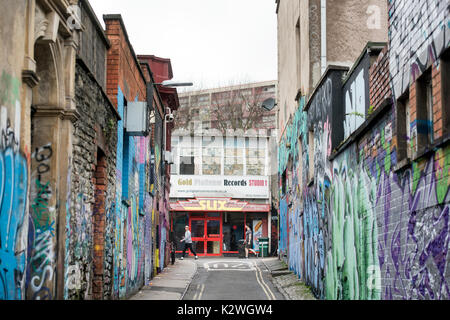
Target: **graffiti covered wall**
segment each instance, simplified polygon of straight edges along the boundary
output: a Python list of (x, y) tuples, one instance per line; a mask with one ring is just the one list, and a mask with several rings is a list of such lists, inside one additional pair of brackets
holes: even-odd
[[(117, 163), (116, 179), (117, 183), (115, 199), (115, 212), (116, 216), (115, 229), (114, 268), (114, 297), (119, 298), (124, 298), (136, 292), (143, 286), (145, 282), (150, 280), (152, 250), (150, 250), (152, 242), (151, 235), (152, 223), (151, 219), (152, 205), (152, 198), (149, 193), (150, 188), (148, 176), (150, 168), (150, 146), (150, 137), (137, 137), (129, 136), (124, 130), (123, 120), (119, 120), (118, 124)], [(124, 115), (125, 97), (120, 86), (117, 97), (119, 114)]]
[[(97, 294), (106, 299), (110, 297), (112, 290), (112, 246), (111, 231), (114, 226), (114, 201), (116, 161), (117, 121), (110, 102), (105, 99), (102, 89), (95, 81), (87, 68), (81, 63), (77, 63), (76, 70), (76, 102), (78, 111), (83, 121), (76, 124), (74, 132), (74, 144), (70, 172), (67, 179), (69, 197), (66, 205), (68, 214), (66, 221), (65, 287), (64, 299), (90, 299)], [(104, 175), (99, 175), (99, 167), (105, 168)], [(104, 154), (104, 160), (100, 160), (100, 154)], [(99, 182), (103, 187), (98, 190)], [(95, 276), (101, 273), (101, 277)]]
[[(329, 299), (449, 299), (449, 247), (450, 165), (448, 140), (443, 140), (431, 150), (404, 164), (398, 161), (398, 112), (395, 100), (396, 81), (378, 81), (382, 79), (389, 80), (390, 64), (399, 62), (385, 49), (360, 72), (358, 65), (337, 90), (327, 90), (327, 76), (306, 104), (301, 99), (299, 108), (280, 145), (279, 156), (280, 194), (280, 255), (286, 255), (290, 269), (295, 271), (303, 281), (310, 285), (317, 297)], [(439, 56), (426, 67), (432, 67), (434, 87), (441, 75)], [(331, 137), (342, 123), (346, 139), (336, 145)], [(330, 102), (328, 94), (340, 91), (342, 102)], [(345, 117), (342, 122), (336, 120), (331, 110), (341, 110)], [(437, 99), (434, 105), (437, 111), (441, 107)], [(413, 64), (410, 71), (413, 76), (416, 69)], [(357, 93), (365, 87), (365, 93)]]
[(28, 210), (28, 162), (21, 150), (20, 143), (20, 128), (21, 106), (19, 94), (21, 83), (18, 79), (2, 70), (0, 81), (0, 300), (20, 300), (24, 298), (27, 257), (27, 235), (29, 219)]
[(288, 253), (288, 263), (291, 269), (295, 271), (303, 281), (312, 287), (315, 294), (319, 297), (325, 297), (325, 285), (324, 281), (326, 250), (332, 246), (327, 244), (329, 237), (329, 221), (332, 221), (330, 206), (332, 175), (331, 164), (328, 160), (333, 145), (332, 132), (337, 137), (344, 135), (343, 125), (332, 127), (332, 119), (340, 116), (336, 112), (341, 105), (341, 84), (344, 71), (339, 69), (330, 71), (318, 87), (305, 108), (305, 97), (301, 98), (299, 108), (291, 125), (287, 127), (285, 138), (282, 140), (279, 152), (279, 172), (281, 176), (287, 170), (285, 181), (280, 182), (286, 184), (285, 194), (281, 189), (280, 204), (280, 249), (283, 254)]

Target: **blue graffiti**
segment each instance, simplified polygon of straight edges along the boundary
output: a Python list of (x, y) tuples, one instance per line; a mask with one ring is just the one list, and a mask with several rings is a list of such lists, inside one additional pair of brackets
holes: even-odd
[(0, 153), (0, 299), (5, 300), (18, 300), (22, 299), (23, 282), (25, 270), (26, 255), (26, 240), (22, 238), (26, 233), (22, 232), (25, 220), (28, 176), (26, 159), (19, 154), (15, 153), (12, 148), (8, 148)]

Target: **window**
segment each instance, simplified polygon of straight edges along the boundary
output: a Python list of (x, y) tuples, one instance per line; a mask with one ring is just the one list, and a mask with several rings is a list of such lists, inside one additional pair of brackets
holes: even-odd
[(208, 93), (207, 95), (203, 95), (198, 97), (198, 102), (203, 104), (206, 103), (204, 102), (209, 103), (210, 97), (210, 96)]
[(293, 162), (292, 155), (290, 155), (289, 158), (287, 168), (287, 173), (286, 182), (288, 187), (288, 189), (290, 185), (293, 191), (294, 190), (293, 181)]
[(429, 68), (419, 79), (417, 82), (417, 95), (416, 99), (417, 103), (417, 117), (416, 121), (417, 131), (417, 151), (419, 152), (424, 150), (428, 146), (434, 142), (433, 121), (433, 102), (431, 68)]
[(301, 83), (301, 37), (300, 18), (297, 22), (296, 29), (296, 50), (297, 58), (296, 56), (297, 67), (296, 71), (297, 81), (297, 89), (300, 89)]
[(244, 89), (240, 91), (240, 95), (245, 97), (252, 96), (253, 92), (253, 90), (251, 89)]
[(179, 137), (177, 136), (172, 136), (171, 139), (171, 148), (173, 159), (173, 164), (171, 164), (170, 171), (171, 174), (176, 175), (178, 174), (179, 162), (178, 156), (179, 154), (178, 148), (179, 142)]
[(314, 133), (315, 132), (311, 130), (310, 132), (309, 130), (309, 169), (308, 178), (309, 182), (312, 182), (314, 178), (314, 168), (315, 160), (314, 156), (315, 152)]
[(198, 109), (192, 109), (192, 117), (199, 117), (200, 113), (200, 110)]
[(222, 169), (222, 137), (202, 137), (202, 175), (221, 175)]
[(189, 105), (189, 97), (184, 97), (179, 99), (180, 107), (185, 107)]
[(247, 169), (246, 175), (261, 176), (265, 175), (266, 159), (267, 140), (264, 138), (246, 138), (246, 171)]
[(210, 121), (202, 121), (202, 130), (209, 130), (211, 128), (211, 124)]
[(187, 157), (184, 156), (180, 157), (180, 174), (183, 175), (194, 175), (195, 173), (195, 157), (191, 156), (192, 157)]
[(196, 164), (196, 159), (200, 159), (201, 153), (201, 148), (195, 146), (200, 146), (194, 137), (188, 136), (189, 137), (183, 136), (185, 137), (179, 137), (179, 146), (180, 168), (180, 175), (196, 175), (200, 174), (200, 163)]
[(442, 101), (441, 105), (442, 111), (442, 122), (443, 136), (446, 136), (450, 134), (450, 49), (448, 49), (442, 57), (441, 62), (441, 96)]
[(287, 191), (287, 170), (285, 170), (282, 175), (281, 180), (281, 185), (282, 183), (281, 189), (282, 187), (282, 195), (285, 195)]
[(225, 161), (224, 166), (224, 174), (227, 175), (240, 175), (240, 176), (244, 175), (244, 142), (243, 138), (233, 137), (226, 137), (224, 140)]
[(405, 112), (406, 118), (404, 122), (406, 131), (405, 137), (406, 141), (406, 154), (408, 158), (411, 158), (411, 150), (412, 152), (411, 143), (411, 119), (410, 106), (410, 102), (409, 98), (408, 98), (405, 103)]
[(397, 125), (398, 159), (399, 162), (405, 159), (411, 159), (411, 149), (412, 151), (411, 142), (411, 123), (410, 106), (409, 91), (407, 91), (404, 96), (397, 101), (397, 119), (396, 117)]
[(171, 163), (171, 174), (176, 175), (178, 174), (179, 159), (178, 158), (178, 147), (172, 147), (173, 163), (172, 165)]

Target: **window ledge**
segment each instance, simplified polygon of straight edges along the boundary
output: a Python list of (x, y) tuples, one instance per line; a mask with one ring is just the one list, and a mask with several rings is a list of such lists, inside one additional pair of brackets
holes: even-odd
[(387, 112), (391, 110), (392, 106), (392, 98), (386, 98), (380, 105), (380, 106), (376, 108), (374, 112), (365, 119), (364, 123), (360, 125), (360, 127), (353, 132), (348, 138), (344, 140), (336, 147), (328, 158), (329, 161), (333, 161), (336, 158), (348, 148), (351, 144), (356, 142), (367, 132), (372, 129), (377, 122), (384, 116), (385, 116)]
[(410, 166), (411, 164), (411, 159), (408, 157), (398, 162), (396, 166), (394, 168), (394, 172), (397, 172), (402, 170)]
[(416, 161), (420, 159), (421, 158), (425, 157), (431, 153), (438, 151), (436, 150), (440, 148), (441, 148), (450, 141), (450, 134), (447, 134), (442, 137), (437, 139), (436, 140), (433, 144), (428, 144), (424, 146), (418, 151), (413, 154), (413, 158), (412, 161)]

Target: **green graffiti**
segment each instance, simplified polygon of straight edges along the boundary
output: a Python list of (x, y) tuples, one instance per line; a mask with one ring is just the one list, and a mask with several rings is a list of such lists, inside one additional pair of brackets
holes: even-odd
[(20, 100), (20, 81), (16, 78), (10, 75), (3, 71), (0, 80), (0, 105), (8, 105), (13, 106), (16, 102)]
[(355, 173), (351, 170), (340, 168), (339, 173), (334, 178), (331, 194), (333, 207), (332, 224), (332, 248), (327, 254), (327, 265), (325, 283), (327, 300), (334, 300), (342, 299), (349, 300), (381, 300), (381, 289), (379, 285), (373, 283), (373, 271), (379, 270), (377, 247), (377, 235), (376, 217), (373, 200), (376, 196), (376, 181), (370, 177), (365, 170), (360, 169)]
[(298, 162), (299, 157), (298, 152), (298, 138), (302, 135), (303, 139), (302, 144), (306, 145), (307, 138), (305, 134), (307, 131), (307, 113), (303, 111), (304, 106), (306, 102), (305, 97), (301, 97), (299, 104), (299, 107), (294, 115), (292, 123), (286, 127), (284, 136), (280, 142), (278, 153), (279, 165), (279, 173), (282, 174), (286, 170), (290, 155), (292, 158), (294, 163)]
[(450, 184), (450, 145), (445, 148), (437, 151), (435, 157), (435, 166), (436, 182), (437, 180), (436, 187), (436, 193), (437, 199), (440, 204), (444, 203), (446, 195), (447, 195)]
[(376, 178), (378, 182), (381, 176), (381, 169), (379, 165), (378, 161), (376, 163), (376, 167), (377, 176)]
[(414, 194), (416, 193), (418, 184), (420, 180), (421, 174), (421, 170), (419, 167), (419, 166), (418, 162), (414, 162), (412, 163), (413, 177), (413, 182), (412, 193)]

